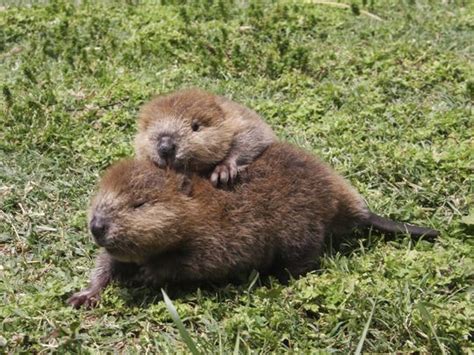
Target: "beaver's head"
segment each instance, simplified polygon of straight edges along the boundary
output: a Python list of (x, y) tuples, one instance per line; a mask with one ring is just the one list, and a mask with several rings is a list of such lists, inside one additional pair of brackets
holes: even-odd
[(142, 107), (139, 117), (139, 131), (135, 140), (136, 150), (139, 157), (146, 157), (162, 168), (167, 166), (180, 170), (199, 171), (208, 170), (224, 159), (230, 150), (235, 129), (231, 120), (227, 120), (225, 113), (219, 104), (217, 96), (197, 89), (181, 90), (169, 95), (157, 97)]
[(179, 230), (183, 217), (182, 211), (189, 209), (188, 205), (193, 203), (189, 196), (191, 181), (183, 175), (159, 169), (151, 162), (144, 160), (124, 160), (113, 165), (106, 172), (100, 182), (98, 191), (92, 201), (89, 216), (89, 227), (96, 243), (107, 250), (112, 256), (118, 260), (126, 262), (139, 262), (145, 260), (151, 255), (159, 253), (179, 245), (182, 234)]

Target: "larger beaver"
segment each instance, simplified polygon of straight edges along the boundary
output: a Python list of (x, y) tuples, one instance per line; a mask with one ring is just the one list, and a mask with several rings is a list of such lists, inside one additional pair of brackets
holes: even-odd
[(99, 257), (88, 288), (73, 295), (68, 302), (76, 307), (94, 305), (102, 291), (112, 279), (133, 280), (158, 286), (167, 283), (185, 284), (206, 281), (224, 281), (241, 272), (246, 273), (254, 269), (264, 274), (297, 276), (313, 269), (318, 261), (325, 238), (330, 234), (339, 235), (350, 233), (353, 228), (369, 226), (388, 232), (406, 232), (416, 235), (436, 236), (438, 231), (391, 221), (370, 212), (360, 195), (341, 177), (325, 164), (304, 151), (283, 143), (274, 143), (248, 168), (230, 191), (213, 188), (208, 180), (198, 176), (188, 178), (184, 175), (160, 169), (147, 160), (127, 160), (110, 167), (102, 179), (98, 192), (92, 202), (89, 226), (96, 242), (103, 250)]
[(268, 146), (277, 140), (270, 126), (265, 123), (256, 112), (224, 97), (215, 95), (199, 89), (188, 89), (161, 96), (155, 98), (143, 106), (140, 112), (138, 132), (135, 141), (135, 149), (138, 157), (150, 159), (162, 168), (167, 166), (177, 170), (191, 171), (206, 174), (211, 173), (211, 180), (215, 187), (220, 183), (224, 185), (235, 179), (240, 168), (250, 163)]

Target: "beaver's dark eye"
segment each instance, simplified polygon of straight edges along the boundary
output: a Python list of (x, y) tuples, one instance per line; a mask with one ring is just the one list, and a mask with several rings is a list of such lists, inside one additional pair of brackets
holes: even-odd
[(138, 201), (132, 204), (132, 208), (137, 209), (143, 206), (144, 204), (145, 206), (146, 201), (142, 200), (140, 201)]
[(200, 126), (199, 122), (195, 121), (193, 121), (191, 127), (194, 132), (198, 131), (200, 128)]

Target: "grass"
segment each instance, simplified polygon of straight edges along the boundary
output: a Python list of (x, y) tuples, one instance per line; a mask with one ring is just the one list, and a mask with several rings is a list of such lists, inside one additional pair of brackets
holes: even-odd
[[(329, 251), (322, 259), (322, 269), (285, 286), (251, 277), (246, 285), (198, 291), (173, 299), (175, 309), (199, 352), (307, 352), (311, 350), (379, 352), (408, 351), (455, 353), (473, 351), (472, 322), (474, 311), (472, 300), (473, 262), (472, 222), (473, 182), (473, 115), (474, 81), (472, 40), (474, 17), (472, 1), (355, 1), (350, 9), (300, 2), (247, 2), (177, 1), (112, 3), (43, 1), (34, 6), (5, 6), (0, 9), (0, 76), (3, 94), (0, 99), (0, 352), (73, 351), (176, 352), (189, 351), (158, 290), (109, 287), (98, 309), (74, 311), (64, 303), (68, 296), (86, 285), (96, 250), (86, 229), (86, 209), (100, 172), (114, 160), (131, 154), (137, 108), (153, 94), (194, 85), (229, 96), (259, 111), (282, 138), (307, 148), (330, 163), (359, 189), (373, 210), (392, 218), (435, 227), (443, 232), (437, 242), (415, 241), (403, 236), (389, 241), (376, 234), (357, 239), (342, 251)], [(383, 22), (364, 15), (362, 10), (382, 18)]]

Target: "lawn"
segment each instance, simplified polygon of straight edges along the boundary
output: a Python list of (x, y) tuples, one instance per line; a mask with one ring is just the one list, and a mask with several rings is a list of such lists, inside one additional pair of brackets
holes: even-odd
[(375, 233), (352, 239), (339, 250), (328, 249), (318, 270), (286, 285), (252, 276), (245, 285), (195, 291), (172, 299), (191, 338), (200, 352), (305, 352), (318, 350), (356, 352), (359, 345), (367, 352), (411, 351), (450, 353), (473, 351), (473, 238), (473, 182), (474, 1), (357, 1), (348, 9), (322, 4), (289, 1), (217, 1), (172, 1), (84, 2), (43, 1), (35, 6), (0, 6), (0, 261), (0, 352), (72, 351), (177, 352), (189, 351), (158, 291), (144, 288), (134, 290), (114, 285), (107, 290), (98, 309), (73, 311), (65, 302), (70, 295), (86, 285), (97, 249), (87, 231), (87, 206), (101, 172), (114, 161), (131, 154), (138, 107), (154, 94), (192, 86), (224, 94), (255, 109), (271, 124), (281, 139), (300, 145), (322, 157), (356, 186), (373, 210), (390, 218), (438, 228), (442, 235), (433, 242), (401, 236), (391, 240)]

